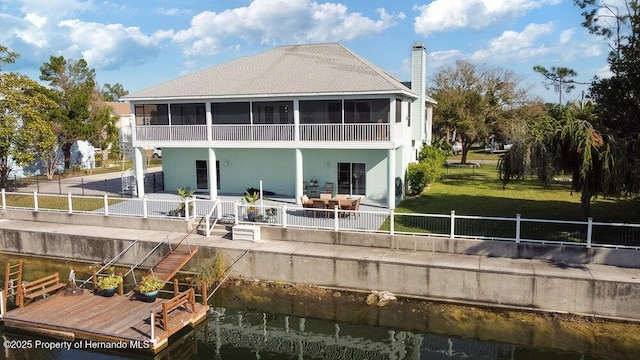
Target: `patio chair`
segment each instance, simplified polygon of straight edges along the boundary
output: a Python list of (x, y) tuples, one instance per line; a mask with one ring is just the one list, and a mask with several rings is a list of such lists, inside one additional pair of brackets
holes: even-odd
[(358, 212), (361, 200), (361, 197), (357, 197), (357, 198), (354, 202), (354, 214), (355, 216), (359, 216)]
[(339, 200), (346, 200), (348, 195), (344, 194), (337, 194), (334, 198), (334, 199)]
[(327, 193), (333, 196), (333, 190), (334, 186), (333, 182), (326, 182), (323, 189), (322, 188), (321, 194), (323, 193)]
[[(327, 216), (333, 216), (333, 212), (336, 206), (338, 207), (338, 210), (343, 210), (341, 209), (339, 200), (331, 199), (327, 201), (327, 209), (331, 211), (332, 212), (328, 212)], [(339, 216), (340, 216), (344, 217), (345, 213), (343, 212), (339, 212)]]
[(331, 199), (332, 197), (330, 193), (322, 193), (318, 196), (320, 196), (320, 199), (327, 200)]
[(326, 210), (326, 206), (324, 200), (318, 199), (312, 199), (313, 205), (312, 207), (315, 209), (323, 209), (321, 210), (314, 210), (313, 213), (314, 218), (318, 216), (323, 217), (327, 217), (328, 212)]
[(344, 210), (348, 210), (349, 212), (345, 214), (345, 215), (350, 217), (351, 215), (358, 216), (360, 215), (357, 212), (359, 208), (360, 204), (360, 197), (359, 197), (352, 201), (352, 202), (350, 206), (349, 207), (345, 207)]
[(305, 208), (304, 213), (305, 215), (310, 211), (305, 209), (308, 208), (313, 208), (313, 201), (309, 199), (307, 195), (303, 195), (301, 198), (301, 203), (304, 210)]

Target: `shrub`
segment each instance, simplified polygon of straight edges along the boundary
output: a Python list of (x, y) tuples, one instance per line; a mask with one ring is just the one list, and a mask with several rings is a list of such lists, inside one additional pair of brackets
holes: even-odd
[(428, 166), (422, 163), (409, 164), (407, 171), (407, 177), (406, 175), (408, 186), (407, 195), (412, 196), (419, 195), (424, 189), (428, 184), (427, 178)]
[(419, 163), (415, 164), (410, 164), (407, 170), (407, 180), (409, 187), (407, 194), (411, 196), (419, 195), (427, 185), (440, 179), (444, 172), (443, 167), (446, 163), (446, 151), (440, 148), (433, 146), (424, 146), (421, 150), (419, 156)]

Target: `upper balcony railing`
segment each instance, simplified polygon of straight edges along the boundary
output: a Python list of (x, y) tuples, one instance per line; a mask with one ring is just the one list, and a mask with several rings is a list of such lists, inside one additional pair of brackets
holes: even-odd
[[(363, 123), (361, 124), (301, 124), (298, 128), (300, 141), (313, 142), (328, 142), (343, 141), (366, 142), (382, 142), (391, 140), (390, 123)], [(228, 124), (224, 125), (211, 125), (211, 141), (296, 141), (295, 127), (293, 124), (257, 124), (251, 125), (245, 124), (239, 125)], [(136, 125), (136, 141), (207, 141), (207, 125)]]

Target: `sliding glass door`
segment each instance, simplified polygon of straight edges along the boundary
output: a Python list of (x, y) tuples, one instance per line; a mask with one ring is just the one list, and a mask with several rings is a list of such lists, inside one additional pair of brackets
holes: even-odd
[(338, 182), (337, 194), (360, 195), (365, 195), (366, 191), (366, 171), (364, 163), (338, 163), (338, 172), (337, 176)]

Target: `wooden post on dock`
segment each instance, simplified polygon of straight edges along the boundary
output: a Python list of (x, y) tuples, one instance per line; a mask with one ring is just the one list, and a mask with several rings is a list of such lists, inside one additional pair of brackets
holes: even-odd
[(174, 296), (177, 296), (179, 293), (179, 287), (178, 280), (174, 278), (173, 284), (174, 292)]
[(207, 288), (207, 283), (203, 281), (204, 282), (201, 282), (202, 305), (207, 305), (208, 299)]
[[(121, 281), (118, 286), (118, 293), (121, 297), (123, 294), (123, 282), (125, 281)], [(123, 277), (122, 273), (119, 273), (118, 275), (122, 280), (123, 278)]]
[(96, 272), (94, 269), (92, 272), (92, 279), (93, 287), (94, 291), (97, 290), (97, 279)]

